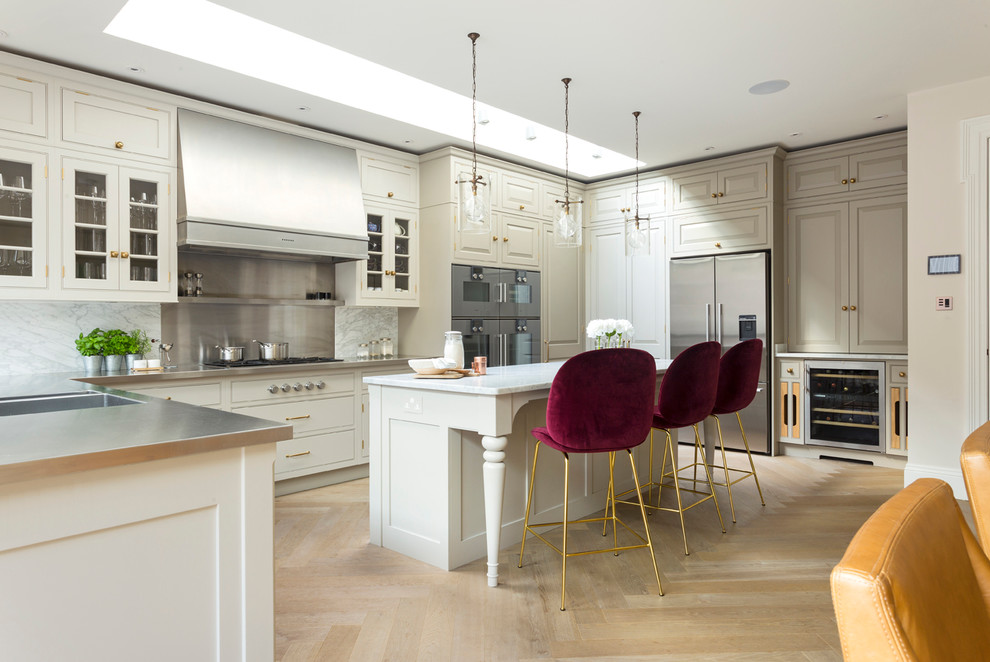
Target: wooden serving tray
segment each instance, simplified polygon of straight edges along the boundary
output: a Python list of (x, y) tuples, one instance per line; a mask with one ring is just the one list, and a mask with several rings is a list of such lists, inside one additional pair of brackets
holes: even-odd
[(479, 373), (474, 372), (469, 369), (448, 369), (445, 373), (439, 374), (415, 374), (413, 378), (432, 379), (456, 379), (467, 376), (479, 376)]

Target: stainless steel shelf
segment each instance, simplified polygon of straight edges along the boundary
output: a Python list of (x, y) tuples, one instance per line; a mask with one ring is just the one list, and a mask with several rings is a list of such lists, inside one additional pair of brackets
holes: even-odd
[(289, 299), (281, 298), (252, 298), (230, 297), (215, 297), (203, 296), (197, 297), (179, 296), (177, 302), (181, 304), (227, 304), (250, 305), (315, 306), (335, 307), (344, 305), (344, 301), (338, 300)]

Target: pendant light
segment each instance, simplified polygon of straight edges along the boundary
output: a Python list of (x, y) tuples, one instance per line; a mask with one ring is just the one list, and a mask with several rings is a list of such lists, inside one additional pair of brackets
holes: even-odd
[(571, 198), (569, 188), (569, 84), (572, 78), (563, 78), (565, 93), (565, 193), (563, 200), (555, 200), (553, 232), (555, 247), (580, 247), (582, 243), (582, 199)]
[(639, 152), (638, 145), (639, 141), (638, 124), (640, 111), (634, 111), (633, 115), (635, 119), (635, 148), (636, 168), (635, 189), (633, 203), (633, 215), (625, 214), (625, 255), (629, 257), (640, 255), (647, 257), (650, 253), (650, 227), (648, 214), (641, 215), (639, 211)]
[(489, 199), (490, 187), (483, 177), (477, 173), (477, 151), (476, 144), (477, 122), (476, 93), (476, 43), (480, 33), (471, 32), (468, 36), (472, 42), (472, 169), (470, 173), (460, 172), (455, 183), (458, 187), (459, 196), (458, 213), (458, 227), (461, 234), (488, 234), (491, 229), (491, 217)]

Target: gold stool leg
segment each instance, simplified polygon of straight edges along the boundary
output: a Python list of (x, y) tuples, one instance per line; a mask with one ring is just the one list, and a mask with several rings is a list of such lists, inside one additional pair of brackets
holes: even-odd
[(522, 568), (522, 562), (525, 545), (526, 537), (528, 530), (528, 523), (535, 479), (535, 475), (539, 449), (541, 442), (537, 439), (534, 452), (533, 464), (531, 472), (531, 478), (528, 492), (528, 496), (524, 521), (524, 531), (521, 545), (519, 562), (518, 567)]
[[(660, 479), (657, 484), (658, 490), (658, 496), (656, 502), (656, 507), (660, 508), (661, 494), (665, 472), (668, 453), (668, 445), (665, 443), (663, 458), (660, 475)], [(652, 442), (653, 435), (655, 428), (651, 428), (651, 444)], [(673, 463), (674, 468), (676, 469), (676, 463)]]
[[(702, 463), (703, 468), (704, 466), (706, 476), (711, 492), (712, 498), (714, 502), (722, 533), (726, 532), (714, 488), (707, 462)], [(693, 427), (695, 434), (695, 442), (697, 449), (704, 453), (703, 449), (701, 449), (700, 434), (696, 423)]]
[(614, 482), (613, 472), (614, 460), (614, 453), (610, 453), (609, 467), (610, 471), (610, 478), (607, 491), (607, 497), (603, 520), (602, 536), (607, 536), (608, 512), (611, 505), (613, 529), (615, 528), (615, 505)]
[(560, 610), (564, 612), (565, 608), (566, 572), (567, 548), (568, 503), (569, 489), (569, 457), (567, 453), (563, 453), (564, 461), (564, 490), (563, 513), (563, 532), (562, 555), (562, 572), (561, 603)]
[(748, 459), (751, 466), (752, 474), (756, 483), (762, 506), (765, 506), (765, 502), (756, 471), (755, 465), (753, 461), (744, 429), (741, 420), (740, 412), (736, 412), (737, 420), (739, 424)]
[(684, 518), (684, 511), (679, 486), (679, 481), (677, 471), (677, 466), (674, 456), (675, 451), (670, 430), (665, 430), (666, 436), (666, 445), (664, 467), (665, 467), (667, 451), (669, 451), (672, 460), (673, 476), (673, 480), (678, 508), (677, 510), (680, 520), (684, 545), (685, 555), (689, 555)]
[[(611, 521), (612, 519), (613, 537), (613, 548), (618, 548), (617, 537), (617, 531), (615, 505), (614, 494), (614, 470), (615, 452), (613, 451), (608, 452), (609, 458), (609, 482), (610, 490), (613, 491), (612, 510)], [(617, 550), (613, 552), (614, 556), (619, 556), (618, 551)]]
[(663, 596), (662, 586), (657, 565), (644, 503), (637, 472), (631, 449), (627, 449), (630, 461), (637, 493), (639, 500), (639, 504), (646, 533), (647, 545), (651, 554), (653, 564), (658, 585), (659, 595)]
[(712, 415), (716, 423), (720, 448), (722, 459), (726, 486), (730, 502), (730, 510), (733, 523), (736, 523), (736, 517), (734, 511), (734, 504), (731, 486), (732, 482), (727, 464), (726, 456), (720, 423), (720, 421), (717, 415)]

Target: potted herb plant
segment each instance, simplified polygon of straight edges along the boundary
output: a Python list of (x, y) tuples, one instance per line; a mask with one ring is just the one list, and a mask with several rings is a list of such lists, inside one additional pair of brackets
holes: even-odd
[(130, 335), (119, 329), (113, 329), (105, 332), (105, 338), (103, 352), (105, 358), (104, 367), (106, 372), (115, 372), (120, 371), (124, 361), (124, 355), (131, 353), (132, 339)]
[(101, 371), (104, 359), (104, 350), (106, 338), (105, 333), (101, 328), (94, 328), (90, 333), (85, 335), (80, 332), (79, 337), (75, 341), (76, 348), (83, 357), (84, 367), (88, 374), (97, 373)]
[(151, 350), (151, 341), (143, 330), (135, 329), (129, 333), (130, 343), (129, 350), (125, 357), (126, 366), (128, 370), (134, 369), (134, 360), (144, 359), (146, 354)]

